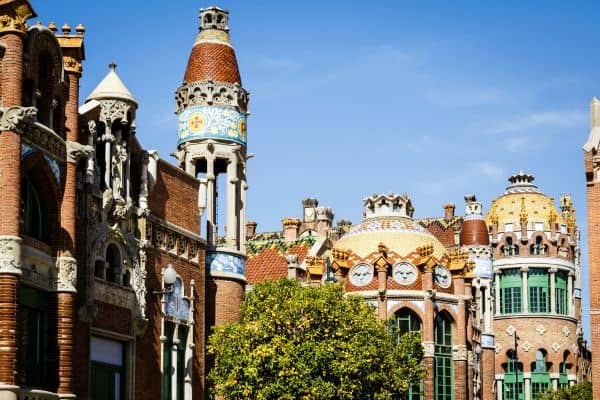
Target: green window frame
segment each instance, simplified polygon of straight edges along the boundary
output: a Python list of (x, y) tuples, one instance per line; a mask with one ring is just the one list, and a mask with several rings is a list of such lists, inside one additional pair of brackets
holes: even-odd
[(567, 273), (560, 271), (555, 274), (555, 306), (557, 314), (568, 315), (568, 297), (567, 299), (568, 291), (567, 287), (568, 283)]
[[(399, 341), (402, 335), (408, 333), (413, 334), (422, 332), (422, 322), (418, 315), (409, 309), (403, 307), (401, 310), (397, 311), (389, 321), (389, 329), (393, 336), (396, 343)], [(402, 400), (423, 400), (423, 385), (422, 381), (415, 384), (410, 387), (407, 392), (402, 395)]]
[[(176, 324), (170, 320), (165, 320), (164, 325), (164, 331), (165, 341), (163, 344), (163, 381), (162, 400), (184, 400), (185, 371), (186, 367), (185, 362), (185, 352), (189, 327), (179, 324), (175, 330)], [(173, 385), (172, 377), (175, 372), (173, 366), (174, 361), (177, 363), (176, 390), (176, 399), (172, 399)], [(173, 348), (176, 344), (176, 355), (177, 359), (173, 360)], [(174, 337), (176, 331), (178, 343), (174, 342)]]
[(519, 268), (514, 268), (512, 269), (503, 269), (500, 281), (501, 307), (501, 313), (504, 314), (522, 313), (522, 274)]
[(509, 400), (525, 400), (525, 394), (523, 370), (523, 363), (517, 363), (517, 361), (512, 350), (509, 354), (508, 360), (505, 369), (503, 385), (504, 399)]
[(559, 380), (558, 382), (559, 388), (566, 388), (569, 386), (568, 375), (568, 370), (566, 362), (563, 362), (559, 364)]
[(438, 314), (435, 318), (434, 339), (435, 337), (434, 366), (435, 400), (452, 400), (454, 392), (453, 377), (452, 337), (452, 322), (445, 316)]
[(547, 388), (551, 387), (551, 383), (550, 378), (547, 367), (546, 360), (546, 353), (542, 350), (538, 350), (536, 353), (536, 360), (532, 369), (531, 376), (531, 399), (537, 399), (540, 394), (545, 392)]
[(546, 313), (550, 312), (550, 292), (549, 275), (546, 269), (533, 268), (528, 271), (529, 304), (529, 312), (534, 313)]
[(19, 290), (17, 317), (17, 373), (16, 377), (19, 384), (41, 389), (50, 390), (47, 373), (47, 357), (48, 301), (47, 293), (21, 284)]

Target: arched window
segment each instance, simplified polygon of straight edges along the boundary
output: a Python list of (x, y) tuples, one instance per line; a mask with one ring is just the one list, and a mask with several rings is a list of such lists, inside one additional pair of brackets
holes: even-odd
[(106, 254), (107, 269), (106, 274), (106, 279), (111, 282), (117, 283), (121, 284), (121, 274), (122, 270), (121, 261), (121, 256), (118, 248), (112, 244), (107, 247)]
[(519, 255), (519, 250), (518, 246), (513, 244), (513, 240), (512, 237), (506, 237), (506, 242), (504, 246), (502, 246), (502, 252), (504, 256), (514, 256)]
[(539, 394), (545, 392), (550, 385), (551, 384), (546, 361), (546, 351), (542, 349), (536, 350), (536, 359), (532, 369), (531, 376), (531, 399), (537, 399)]
[[(422, 331), (422, 324), (421, 320), (417, 314), (407, 308), (403, 308), (395, 313), (389, 322), (389, 328), (394, 337), (396, 342), (398, 342), (403, 334), (410, 333), (417, 333)], [(407, 392), (402, 396), (402, 400), (423, 400), (423, 386), (421, 382), (411, 386)]]
[(571, 365), (567, 364), (567, 360), (569, 355), (569, 351), (565, 351), (563, 357), (563, 361), (560, 363), (559, 368), (559, 387), (562, 388), (567, 388), (569, 384), (568, 377), (570, 366)]
[(46, 222), (47, 214), (43, 203), (40, 198), (36, 185), (26, 176), (21, 183), (21, 196), (22, 210), (21, 223), (22, 227), (21, 229), (24, 234), (39, 240), (44, 242), (46, 238)]
[(53, 95), (54, 86), (52, 81), (54, 74), (54, 64), (51, 54), (44, 52), (39, 55), (38, 75), (38, 79), (37, 83), (38, 89), (36, 96), (38, 96), (38, 100), (36, 103), (38, 110), (37, 117), (39, 122), (53, 129), (52, 123), (53, 105), (54, 98)]
[(504, 370), (504, 381), (503, 385), (504, 389), (504, 398), (507, 399), (524, 400), (525, 398), (523, 368), (523, 364), (517, 361), (514, 350), (509, 350), (507, 353), (507, 363), (503, 364)]
[(541, 236), (537, 236), (535, 239), (535, 244), (531, 244), (530, 247), (530, 255), (546, 255), (547, 253), (547, 245), (544, 244)]
[(453, 382), (453, 368), (452, 345), (452, 324), (447, 315), (439, 314), (435, 316), (434, 335), (435, 344), (434, 361), (435, 385), (435, 400), (452, 400), (454, 391)]

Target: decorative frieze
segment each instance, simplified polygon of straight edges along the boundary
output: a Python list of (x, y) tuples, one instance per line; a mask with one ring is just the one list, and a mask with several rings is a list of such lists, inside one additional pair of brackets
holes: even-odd
[(21, 275), (21, 238), (14, 236), (0, 236), (0, 274), (10, 274)]
[(178, 113), (191, 106), (200, 105), (207, 105), (211, 106), (215, 105), (236, 107), (241, 112), (246, 113), (249, 95), (247, 91), (237, 83), (233, 84), (224, 82), (203, 81), (183, 85), (176, 91), (176, 102), (177, 106), (176, 111)]
[(452, 351), (453, 349), (453, 359), (456, 361), (467, 361), (468, 358), (467, 349), (466, 345), (454, 345)]
[(52, 130), (42, 124), (35, 122), (29, 123), (21, 124), (18, 131), (22, 136), (23, 139), (33, 146), (43, 151), (58, 161), (66, 161), (66, 145), (64, 140)]
[(434, 357), (435, 353), (435, 346), (434, 342), (425, 342), (426, 341), (422, 342), (424, 357)]
[(35, 120), (37, 113), (37, 109), (34, 107), (26, 107), (15, 106), (7, 108), (0, 106), (0, 131), (9, 131), (18, 132), (24, 123), (31, 122)]
[[(104, 100), (100, 101), (101, 106), (100, 120), (106, 124), (109, 125), (118, 120), (119, 120), (123, 123), (126, 123), (129, 110), (130, 110), (130, 105), (123, 101), (119, 100)], [(107, 135), (113, 136), (109, 132), (108, 130)], [(106, 140), (111, 138), (107, 137)]]

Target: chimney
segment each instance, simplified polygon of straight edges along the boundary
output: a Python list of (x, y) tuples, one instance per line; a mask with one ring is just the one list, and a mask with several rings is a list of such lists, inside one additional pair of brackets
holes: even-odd
[(316, 211), (317, 217), (317, 232), (319, 236), (327, 236), (330, 229), (331, 229), (333, 222), (334, 214), (331, 208), (327, 207), (317, 207)]
[(250, 221), (246, 223), (246, 237), (249, 238), (255, 235), (256, 233), (257, 223), (253, 221)]
[(294, 241), (297, 239), (301, 222), (299, 219), (293, 218), (286, 218), (282, 220), (284, 240), (287, 242)]
[(444, 210), (444, 218), (447, 220), (453, 219), (455, 215), (455, 205), (453, 204), (447, 204), (443, 206)]
[(297, 254), (287, 254), (283, 257), (285, 257), (287, 263), (288, 269), (288, 278), (291, 279), (295, 279), (297, 278), (298, 258)]

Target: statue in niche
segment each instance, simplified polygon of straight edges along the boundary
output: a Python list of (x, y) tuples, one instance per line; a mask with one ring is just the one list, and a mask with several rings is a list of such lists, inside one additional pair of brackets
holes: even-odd
[(113, 195), (115, 199), (121, 199), (123, 194), (124, 168), (124, 164), (127, 159), (127, 152), (125, 140), (115, 146), (115, 153), (112, 160), (112, 187)]

